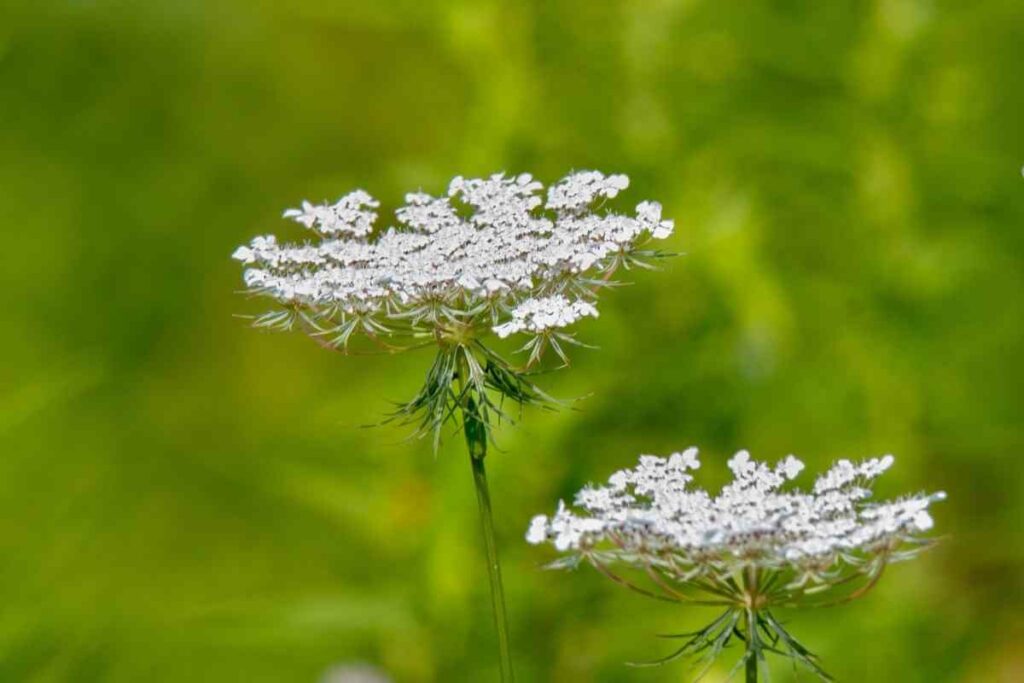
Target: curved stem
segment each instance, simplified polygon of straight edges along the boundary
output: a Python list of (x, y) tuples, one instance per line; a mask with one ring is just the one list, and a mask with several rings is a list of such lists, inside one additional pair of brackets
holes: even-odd
[[(877, 585), (888, 563), (887, 556), (882, 556), (878, 569), (869, 574), (869, 579), (866, 583), (847, 595), (828, 601), (813, 603), (787, 602), (779, 602), (777, 606), (791, 608), (818, 608), (833, 607), (845, 604), (865, 595)], [(851, 575), (831, 585), (833, 587), (847, 583), (861, 577), (857, 575)]]
[(462, 402), (460, 407), (467, 447), (469, 452), (486, 552), (493, 613), (498, 640), (501, 680), (506, 683), (514, 681), (509, 634), (500, 566), (494, 530), (492, 509), (484, 461), (487, 451), (487, 426), (482, 417), (469, 384), (469, 370), (468, 361), (464, 354), (471, 352), (464, 348), (458, 359), (458, 380)]
[(594, 558), (588, 556), (588, 561), (603, 575), (616, 583), (632, 590), (642, 595), (658, 600), (670, 602), (680, 602), (676, 598), (652, 592), (645, 589), (612, 572)]
[(848, 603), (864, 595), (876, 586), (887, 564), (883, 561), (882, 566), (872, 575), (867, 583), (846, 596), (831, 601), (811, 604), (809, 607), (832, 607)]
[(706, 600), (695, 598), (680, 592), (672, 588), (657, 570), (649, 562), (645, 562), (644, 568), (646, 573), (657, 586), (666, 594), (677, 601), (700, 606), (721, 606), (733, 604), (731, 601), (721, 600)]

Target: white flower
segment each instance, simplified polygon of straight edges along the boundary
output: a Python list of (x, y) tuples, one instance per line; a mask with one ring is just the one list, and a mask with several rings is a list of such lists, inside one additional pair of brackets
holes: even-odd
[(598, 317), (598, 311), (594, 305), (585, 301), (570, 301), (562, 294), (548, 297), (527, 299), (511, 310), (512, 320), (492, 328), (501, 339), (520, 332), (529, 332), (537, 334), (570, 326), (584, 317)]
[(283, 216), (294, 220), (324, 235), (348, 234), (357, 237), (364, 237), (371, 232), (377, 214), (370, 209), (379, 207), (378, 202), (363, 190), (357, 190), (342, 197), (333, 205), (314, 205), (307, 201), (303, 201), (301, 209), (288, 209), (284, 211)]
[(535, 335), (566, 327), (584, 317), (596, 317), (597, 282), (621, 264), (637, 259), (638, 248), (645, 240), (666, 238), (671, 232), (671, 221), (662, 220), (660, 203), (642, 202), (635, 217), (598, 210), (595, 205), (628, 187), (628, 177), (587, 171), (572, 174), (547, 189), (528, 174), (511, 177), (499, 174), (483, 179), (453, 178), (446, 196), (436, 197), (423, 192), (408, 193), (405, 205), (396, 211), (398, 227), (375, 231), (378, 201), (362, 190), (353, 191), (332, 204), (303, 202), (300, 208), (286, 210), (283, 215), (311, 229), (320, 239), (308, 244), (279, 244), (273, 236), (260, 237), (234, 251), (233, 257), (246, 266), (245, 282), (254, 291), (305, 312), (304, 320), (316, 320), (316, 335), (345, 324), (349, 316), (359, 316), (359, 331), (420, 336), (456, 318), (465, 323), (474, 318), (489, 319), (488, 327), (501, 337), (521, 332)]
[(241, 262), (244, 264), (248, 264), (255, 261), (255, 252), (247, 246), (240, 246), (232, 253), (232, 258)]
[(547, 530), (548, 520), (546, 516), (542, 515), (536, 515), (531, 521), (526, 537), (527, 542), (534, 544), (538, 544), (547, 539)]
[(930, 514), (926, 511), (920, 511), (913, 517), (913, 526), (920, 531), (929, 531), (934, 525), (934, 521)]
[[(747, 451), (738, 451), (727, 463), (734, 477), (716, 495), (692, 486), (692, 471), (700, 467), (695, 448), (663, 458), (642, 454), (636, 467), (614, 473), (605, 486), (586, 485), (574, 498), (575, 511), (560, 501), (554, 517), (533, 517), (526, 539), (531, 544), (551, 543), (564, 556), (548, 566), (568, 568), (587, 562), (612, 580), (643, 595), (685, 605), (716, 605), (720, 615), (703, 628), (684, 635), (676, 650), (656, 663), (697, 655), (709, 667), (733, 637), (744, 643), (746, 652), (732, 671), (747, 663), (763, 663), (767, 653), (787, 657), (813, 671), (820, 679), (831, 680), (808, 649), (794, 638), (772, 613), (776, 608), (817, 607), (840, 604), (862, 596), (874, 586), (888, 563), (908, 559), (929, 544), (921, 535), (935, 525), (928, 506), (945, 498), (945, 493), (921, 494), (885, 502), (867, 502), (872, 481), (895, 462), (891, 455), (856, 463), (842, 459), (817, 478), (811, 492), (782, 488), (805, 468), (792, 454), (771, 466), (753, 459)], [(633, 570), (616, 574), (616, 564)]]
[(577, 513), (561, 504), (555, 518), (534, 517), (527, 540), (535, 545), (549, 540), (561, 551), (577, 551), (615, 538), (614, 550), (625, 562), (661, 549), (674, 554), (679, 562), (697, 565), (710, 562), (717, 567), (753, 562), (763, 567), (818, 566), (835, 562), (836, 558), (912, 539), (914, 534), (932, 529), (933, 521), (927, 509), (931, 503), (943, 499), (945, 494), (918, 495), (887, 502), (865, 504), (870, 480), (892, 465), (892, 455), (855, 464), (842, 460), (818, 478), (811, 493), (798, 490), (782, 491), (781, 486), (798, 475), (805, 465), (791, 454), (773, 468), (752, 459), (747, 451), (739, 451), (727, 462), (735, 478), (716, 495), (690, 487), (693, 477), (687, 472), (699, 468), (696, 448), (664, 458), (644, 455), (635, 468), (614, 473), (606, 486), (584, 488), (576, 498)]
[(751, 461), (749, 453), (745, 450), (740, 450), (727, 463), (727, 465), (737, 478), (748, 476), (756, 469), (756, 463)]
[(660, 203), (651, 201), (646, 201), (637, 205), (636, 210), (638, 218), (642, 221), (655, 239), (663, 239), (668, 237), (672, 234), (674, 227), (674, 222), (670, 220), (662, 220), (662, 207)]
[(779, 471), (789, 480), (794, 479), (805, 467), (803, 462), (791, 455), (789, 455), (778, 464), (777, 469)]
[(605, 176), (599, 172), (593, 171), (585, 171), (572, 174), (550, 188), (548, 192), (547, 203), (548, 208), (560, 211), (576, 211), (584, 209), (599, 197), (612, 198), (629, 186), (629, 178), (624, 175)]
[(699, 453), (698, 449), (693, 446), (680, 453), (674, 453), (669, 458), (669, 466), (677, 467), (681, 469), (699, 469), (700, 463), (698, 455)]

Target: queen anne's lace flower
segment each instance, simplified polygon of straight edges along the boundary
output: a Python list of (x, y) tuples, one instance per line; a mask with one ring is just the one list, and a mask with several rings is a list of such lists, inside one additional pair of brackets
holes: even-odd
[(585, 488), (576, 495), (577, 513), (561, 505), (553, 517), (538, 516), (532, 521), (527, 539), (534, 544), (550, 540), (558, 550), (587, 551), (609, 541), (624, 555), (665, 551), (688, 565), (744, 566), (817, 568), (841, 558), (888, 548), (933, 527), (927, 509), (931, 502), (943, 499), (944, 493), (915, 495), (888, 502), (868, 502), (871, 482), (894, 463), (891, 455), (856, 463), (842, 459), (817, 479), (811, 493), (781, 488), (804, 469), (803, 463), (791, 455), (771, 467), (752, 459), (742, 450), (727, 462), (734, 478), (717, 496), (690, 486), (693, 471), (700, 467), (696, 448), (664, 458), (642, 455), (636, 468), (614, 473), (605, 486)]
[(477, 329), (480, 320), (501, 337), (521, 332), (549, 337), (583, 317), (598, 315), (594, 304), (598, 288), (612, 271), (651, 254), (638, 250), (644, 240), (668, 238), (674, 225), (662, 217), (659, 203), (642, 201), (633, 217), (594, 208), (596, 203), (615, 197), (629, 182), (626, 176), (587, 171), (571, 174), (542, 193), (543, 186), (526, 173), (513, 178), (498, 174), (485, 179), (453, 178), (446, 196), (437, 197), (421, 192), (410, 193), (396, 215), (398, 226), (375, 232), (378, 202), (360, 189), (331, 204), (315, 205), (308, 202), (283, 214), (312, 230), (320, 239), (314, 243), (282, 244), (273, 236), (257, 237), (232, 255), (245, 266), (244, 280), (250, 291), (277, 299), (285, 313), (261, 317), (260, 322), (288, 326), (298, 320), (338, 346), (347, 346), (353, 331), (375, 336), (446, 334), (454, 321), (466, 329)]
[[(616, 582), (649, 597), (693, 605), (720, 606), (719, 617), (697, 632), (668, 637), (683, 639), (675, 651), (654, 664), (694, 655), (708, 666), (733, 640), (741, 640), (746, 651), (733, 670), (746, 665), (747, 681), (755, 681), (768, 653), (789, 657), (825, 680), (832, 680), (819, 666), (817, 658), (793, 637), (771, 611), (777, 607), (827, 606), (858, 598), (875, 585), (888, 563), (912, 557), (928, 542), (920, 535), (934, 527), (929, 505), (944, 498), (944, 493), (919, 494), (882, 502), (870, 502), (872, 482), (895, 462), (891, 455), (855, 463), (841, 459), (817, 479), (811, 492), (785, 488), (805, 467), (801, 461), (790, 455), (772, 466), (753, 460), (745, 450), (737, 453), (727, 462), (734, 478), (716, 495), (690, 485), (700, 464), (695, 447), (666, 458), (643, 455), (635, 468), (615, 472), (603, 486), (586, 486), (574, 497), (575, 511), (560, 501), (555, 515), (533, 517), (525, 538), (531, 544), (549, 543), (566, 555), (551, 566), (573, 567), (585, 561)], [(623, 566), (629, 574), (616, 573), (616, 566)]]

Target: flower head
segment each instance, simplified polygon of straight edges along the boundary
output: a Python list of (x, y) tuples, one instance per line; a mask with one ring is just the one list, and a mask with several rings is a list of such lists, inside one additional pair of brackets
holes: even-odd
[(743, 640), (745, 653), (736, 666), (746, 663), (749, 670), (763, 666), (767, 653), (789, 657), (825, 680), (831, 680), (806, 647), (800, 644), (772, 614), (773, 607), (821, 606), (846, 602), (864, 594), (875, 585), (888, 563), (913, 557), (928, 541), (921, 536), (934, 526), (928, 507), (946, 496), (942, 493), (912, 495), (889, 501), (871, 501), (871, 484), (895, 462), (891, 455), (855, 463), (842, 459), (817, 478), (810, 492), (786, 486), (804, 470), (803, 462), (790, 455), (772, 466), (752, 459), (747, 451), (739, 451), (727, 462), (734, 478), (716, 494), (691, 486), (700, 464), (695, 447), (666, 458), (642, 455), (636, 467), (614, 473), (603, 486), (586, 486), (574, 497), (575, 511), (560, 502), (554, 515), (533, 517), (525, 540), (532, 544), (550, 543), (565, 556), (551, 566), (574, 566), (585, 561), (613, 580), (646, 596), (687, 604), (720, 606), (723, 611), (707, 627), (686, 635), (681, 646), (655, 664), (693, 655), (709, 664), (735, 639)]
[(359, 189), (330, 204), (305, 203), (283, 214), (313, 231), (318, 239), (314, 243), (282, 244), (273, 236), (258, 237), (236, 250), (233, 257), (245, 266), (244, 280), (250, 291), (275, 299), (287, 314), (274, 313), (260, 320), (282, 326), (302, 322), (310, 332), (344, 348), (356, 332), (372, 337), (444, 336), (454, 324), (477, 334), (492, 331), (502, 337), (520, 333), (557, 340), (562, 329), (585, 317), (595, 317), (597, 291), (615, 269), (655, 254), (638, 249), (646, 240), (668, 238), (674, 225), (661, 217), (661, 206), (655, 202), (641, 202), (634, 217), (597, 209), (598, 202), (615, 197), (629, 182), (626, 176), (587, 171), (571, 174), (546, 190), (527, 173), (514, 177), (497, 174), (485, 179), (453, 178), (444, 197), (412, 192), (396, 213), (398, 226), (376, 230), (378, 201)]
[(921, 494), (883, 502), (869, 502), (871, 482), (894, 463), (891, 455), (856, 463), (841, 459), (817, 479), (811, 492), (782, 488), (805, 468), (801, 461), (790, 455), (772, 466), (754, 460), (743, 450), (727, 462), (734, 479), (716, 495), (692, 486), (692, 471), (699, 467), (696, 448), (664, 458), (642, 455), (637, 467), (612, 474), (605, 486), (584, 488), (576, 496), (577, 513), (561, 505), (540, 534), (542, 516), (532, 521), (530, 542), (551, 541), (558, 549), (585, 552), (607, 542), (615, 547), (611, 552), (625, 558), (646, 554), (667, 554), (687, 566), (727, 569), (748, 566), (775, 568), (814, 569), (883, 548), (890, 549), (933, 526), (926, 509), (945, 494)]
[[(538, 363), (549, 347), (568, 365), (565, 344), (580, 344), (566, 329), (585, 318), (598, 317), (597, 296), (619, 268), (642, 264), (663, 254), (642, 248), (648, 241), (668, 238), (674, 227), (657, 202), (641, 201), (632, 217), (601, 207), (628, 187), (628, 177), (584, 170), (570, 175), (546, 189), (529, 174), (452, 179), (443, 197), (419, 191), (407, 194), (392, 227), (377, 227), (379, 202), (362, 190), (353, 191), (331, 204), (304, 203), (283, 213), (314, 233), (313, 242), (282, 243), (273, 235), (257, 237), (232, 254), (244, 267), (243, 279), (250, 293), (271, 298), (278, 306), (255, 319), (256, 326), (280, 329), (300, 328), (323, 345), (346, 352), (360, 338), (387, 352), (434, 345), (438, 353), (420, 392), (392, 417), (419, 423), (419, 433), (432, 433), (437, 448), (441, 426), (460, 412), (470, 411), (486, 433), (492, 419), (506, 417), (504, 405), (554, 402), (531, 381), (525, 370)], [(483, 342), (489, 335), (503, 339), (517, 335), (527, 338), (520, 350), (529, 353), (523, 367), (515, 367)]]

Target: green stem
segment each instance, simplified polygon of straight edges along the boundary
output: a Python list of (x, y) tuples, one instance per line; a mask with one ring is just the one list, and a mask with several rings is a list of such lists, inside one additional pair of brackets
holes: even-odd
[(745, 679), (747, 683), (757, 683), (758, 675), (758, 654), (756, 650), (756, 641), (757, 637), (756, 632), (756, 612), (752, 609), (746, 610), (746, 630), (747, 634), (746, 645)]
[(760, 652), (760, 646), (757, 628), (757, 609), (759, 602), (759, 578), (757, 569), (753, 567), (747, 567), (744, 572), (744, 589), (747, 601), (747, 607), (745, 611), (746, 619), (746, 643), (745, 666), (745, 683), (757, 683)]
[[(498, 640), (501, 680), (505, 683), (514, 681), (509, 634), (500, 566), (494, 530), (492, 509), (484, 462), (487, 451), (487, 426), (482, 417), (469, 385), (469, 368), (466, 356), (460, 353), (458, 367), (460, 395), (464, 396), (461, 408), (466, 444), (469, 452), (486, 552), (493, 613)], [(463, 349), (463, 354), (471, 352), (467, 349)]]

